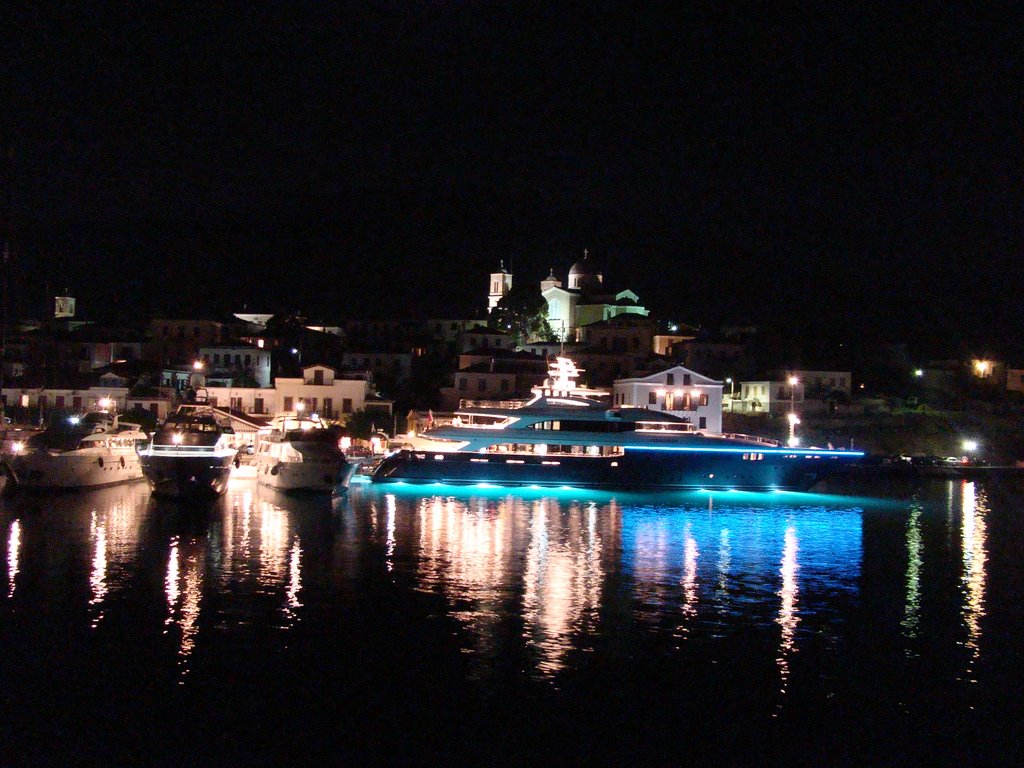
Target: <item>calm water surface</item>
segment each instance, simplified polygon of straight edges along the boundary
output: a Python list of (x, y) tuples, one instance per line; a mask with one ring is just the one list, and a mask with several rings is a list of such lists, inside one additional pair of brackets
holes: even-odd
[(17, 495), (0, 500), (0, 765), (71, 764), (219, 765), (508, 763), (641, 764), (1021, 765), (1022, 569), (1022, 484), (1004, 480), (845, 485), (824, 494), (683, 493), (651, 495), (449, 487), (356, 485), (341, 499), (289, 497), (242, 479), (209, 509), (190, 509), (151, 500), (143, 483), (68, 495)]

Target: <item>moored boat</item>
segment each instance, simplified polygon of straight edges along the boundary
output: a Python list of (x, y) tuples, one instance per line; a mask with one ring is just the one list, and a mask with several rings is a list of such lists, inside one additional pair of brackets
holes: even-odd
[(608, 407), (605, 392), (577, 386), (576, 379), (580, 372), (568, 358), (558, 358), (543, 386), (534, 388), (531, 400), (494, 403), (463, 403), (451, 424), (439, 425), (425, 432), (412, 449), (399, 450), (384, 459), (374, 472), (373, 482), (439, 482), (457, 484), (535, 485), (545, 487), (766, 490), (807, 490), (841, 466), (861, 459), (862, 451), (786, 447), (774, 440), (746, 435), (704, 433), (680, 417), (641, 408)]
[(70, 418), (30, 437), (23, 443), (16, 443), (12, 448), (13, 454), (9, 464), (11, 472), (19, 487), (41, 489), (64, 489), (94, 487), (142, 479), (142, 471), (136, 448), (149, 439), (139, 424), (121, 421), (116, 413), (101, 410)]
[(336, 493), (345, 491), (357, 464), (348, 460), (339, 445), (339, 435), (336, 429), (328, 427), (318, 420), (295, 413), (276, 415), (265, 435), (260, 433), (253, 461), (258, 483), (284, 491), (305, 491), (327, 493)]
[(154, 495), (173, 498), (213, 498), (225, 492), (233, 468), (237, 465), (238, 451), (233, 445), (234, 431), (225, 419), (218, 417), (213, 408), (201, 400), (183, 404), (158, 427), (149, 443), (138, 452), (143, 472)]

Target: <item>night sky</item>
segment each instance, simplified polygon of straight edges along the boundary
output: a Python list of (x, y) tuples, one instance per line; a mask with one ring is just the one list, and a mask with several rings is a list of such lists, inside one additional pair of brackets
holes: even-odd
[(538, 282), (553, 266), (562, 276), (587, 247), (613, 287), (632, 287), (658, 316), (696, 324), (756, 322), (900, 339), (1010, 340), (1020, 335), (1024, 184), (1021, 18), (990, 11), (835, 3), (778, 11), (775, 4), (724, 3), (661, 14), (610, 4), (569, 12), (549, 4), (385, 3), (330, 13), (318, 4), (282, 4), (274, 11), (167, 4), (75, 4), (59, 13), (35, 2), (7, 7), (3, 139), (9, 150), (7, 223), (15, 259), (10, 272), (15, 312), (40, 315), (46, 297), (68, 289), (85, 316), (299, 310), (312, 317), (471, 315), (484, 309), (487, 275), (502, 258), (520, 280)]

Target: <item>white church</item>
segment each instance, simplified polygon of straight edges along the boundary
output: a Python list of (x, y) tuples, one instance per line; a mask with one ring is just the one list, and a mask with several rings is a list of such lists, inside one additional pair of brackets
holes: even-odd
[[(627, 289), (614, 293), (609, 292), (604, 285), (604, 274), (589, 257), (589, 252), (585, 249), (583, 258), (574, 263), (569, 271), (566, 285), (556, 277), (553, 270), (540, 284), (540, 290), (547, 303), (549, 325), (559, 341), (580, 341), (580, 327), (624, 314), (648, 315), (649, 311), (639, 304), (639, 297), (632, 291)], [(503, 297), (511, 290), (513, 275), (505, 269), (502, 262), (498, 272), (491, 273), (488, 301), (488, 312), (492, 311)]]

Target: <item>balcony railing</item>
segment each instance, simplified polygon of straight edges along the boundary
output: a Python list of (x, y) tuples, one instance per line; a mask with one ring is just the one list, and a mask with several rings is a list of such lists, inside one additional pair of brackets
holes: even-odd
[(529, 401), (525, 399), (505, 400), (480, 400), (460, 399), (459, 405), (459, 409), (472, 408), (511, 409), (520, 408)]

